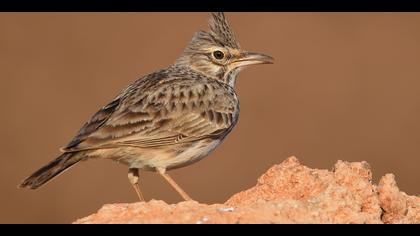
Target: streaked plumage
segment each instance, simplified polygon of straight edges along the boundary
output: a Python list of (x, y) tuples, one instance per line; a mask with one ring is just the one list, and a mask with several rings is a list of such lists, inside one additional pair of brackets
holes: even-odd
[(22, 182), (21, 187), (37, 188), (61, 172), (79, 161), (93, 158), (110, 159), (128, 165), (130, 169), (129, 178), (134, 185), (138, 181), (137, 169), (156, 171), (164, 175), (166, 170), (177, 168), (196, 162), (206, 156), (216, 148), (237, 123), (239, 114), (239, 101), (234, 89), (237, 74), (245, 66), (253, 64), (271, 63), (271, 58), (264, 55), (242, 51), (223, 13), (213, 13), (209, 23), (210, 31), (199, 31), (176, 62), (168, 68), (154, 72), (139, 79), (125, 89), (112, 101), (97, 112), (80, 130), (67, 146), (61, 149), (63, 153), (60, 157), (39, 170)]

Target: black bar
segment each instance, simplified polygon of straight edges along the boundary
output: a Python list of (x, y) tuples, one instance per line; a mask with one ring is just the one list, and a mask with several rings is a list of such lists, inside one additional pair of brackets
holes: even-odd
[(411, 0), (390, 1), (386, 0), (381, 1), (341, 0), (330, 1), (322, 0), (241, 0), (171, 0), (173, 1), (165, 0), (97, 0), (57, 0), (53, 1), (39, 0), (2, 0), (0, 3), (0, 11), (27, 12), (25, 11), (48, 12), (126, 12), (151, 11), (165, 12), (168, 11), (207, 11), (225, 11), (229, 12), (234, 11), (261, 11), (302, 12), (396, 12), (411, 12), (420, 11), (420, 6), (419, 1)]

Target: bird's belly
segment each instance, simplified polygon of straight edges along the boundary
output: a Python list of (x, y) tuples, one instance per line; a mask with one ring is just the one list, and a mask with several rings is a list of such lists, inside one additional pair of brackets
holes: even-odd
[(131, 168), (138, 168), (144, 170), (154, 171), (158, 168), (162, 168), (168, 170), (183, 167), (194, 163), (204, 158), (220, 144), (221, 140), (212, 140), (208, 139), (206, 140), (202, 140), (189, 144), (173, 145), (157, 148), (146, 148), (126, 147), (113, 150), (107, 156), (120, 163), (128, 165)]

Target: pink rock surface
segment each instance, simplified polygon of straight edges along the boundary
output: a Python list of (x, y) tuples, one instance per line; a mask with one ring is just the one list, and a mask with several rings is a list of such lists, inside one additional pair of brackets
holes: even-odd
[(372, 183), (372, 175), (369, 165), (365, 162), (358, 162), (350, 163), (342, 161), (336, 162), (333, 171), (313, 169), (301, 165), (295, 157), (290, 157), (279, 165), (275, 165), (259, 178), (256, 186), (236, 194), (229, 199), (226, 203), (209, 205), (192, 201), (175, 204), (167, 204), (162, 201), (150, 200), (152, 201), (127, 204), (106, 204), (96, 213), (76, 221), (75, 223), (376, 223), (420, 223), (420, 196), (409, 196), (397, 188), (394, 175), (388, 174), (381, 178), (378, 186)]

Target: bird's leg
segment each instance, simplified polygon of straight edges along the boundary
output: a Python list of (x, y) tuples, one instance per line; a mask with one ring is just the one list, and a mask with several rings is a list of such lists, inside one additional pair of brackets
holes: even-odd
[(128, 175), (129, 182), (130, 182), (138, 196), (140, 201), (144, 201), (144, 198), (140, 190), (139, 183), (138, 184), (139, 176), (139, 169), (137, 168), (129, 168)]
[(192, 201), (192, 199), (177, 183), (166, 173), (164, 172), (167, 170), (163, 169), (157, 168), (157, 172), (175, 189), (181, 196), (185, 201)]

